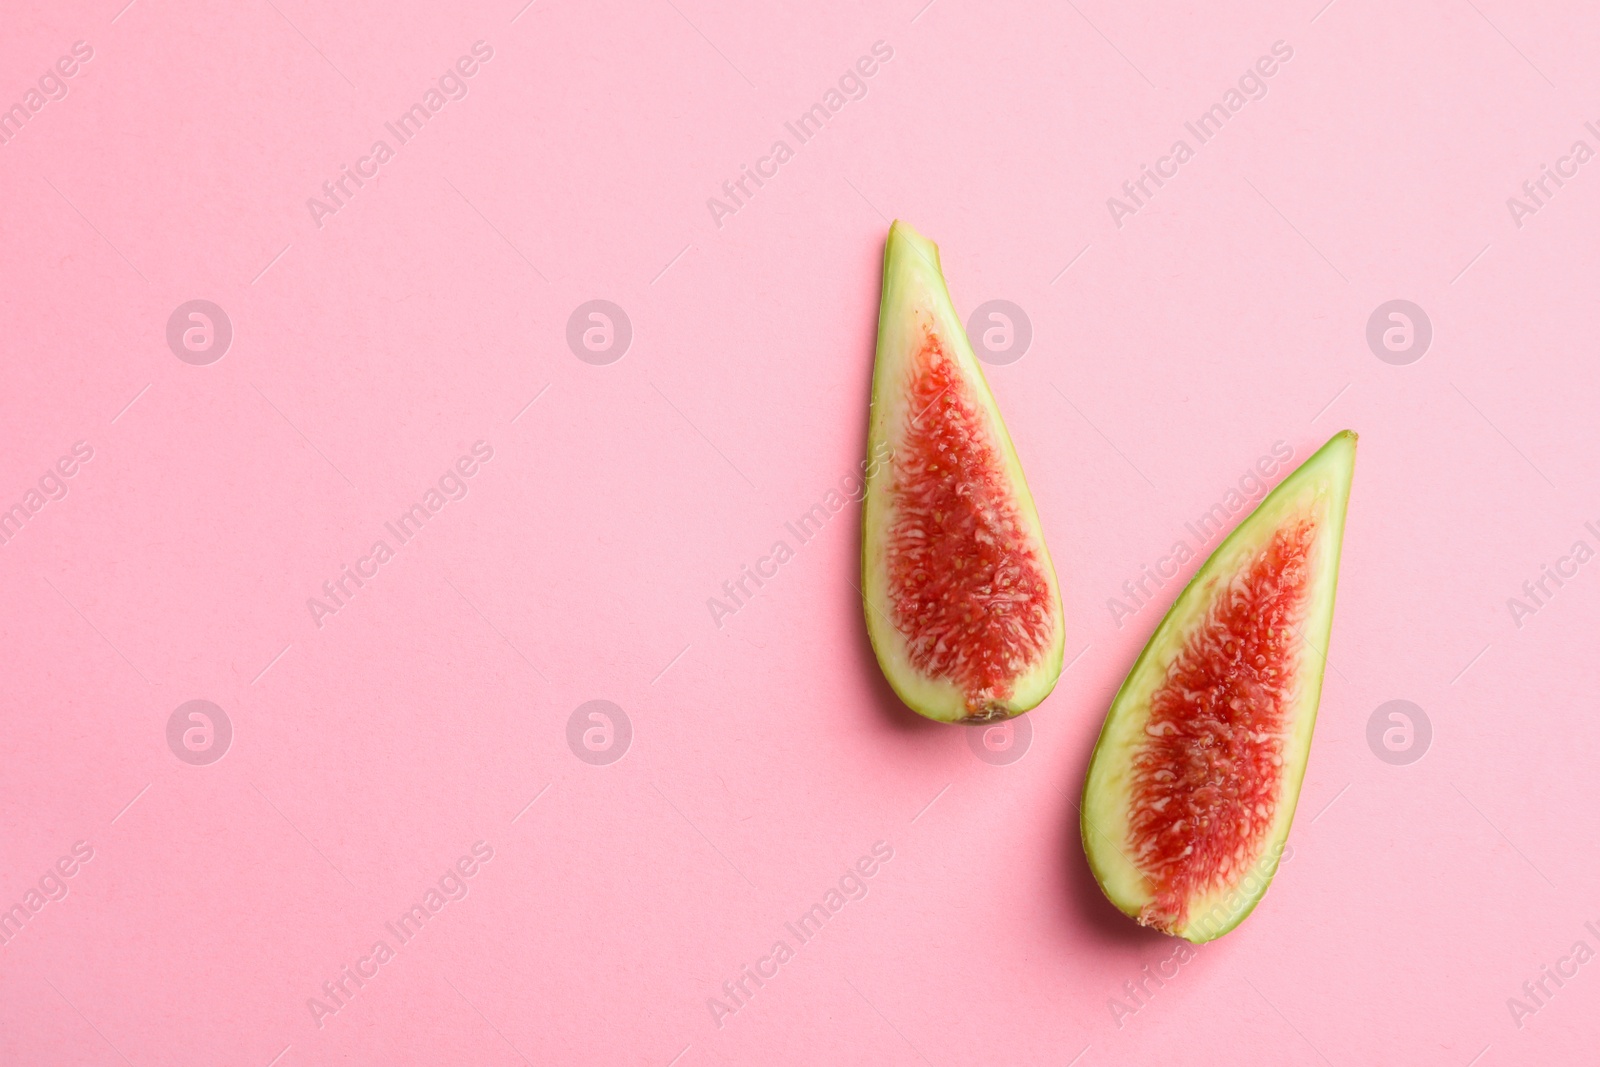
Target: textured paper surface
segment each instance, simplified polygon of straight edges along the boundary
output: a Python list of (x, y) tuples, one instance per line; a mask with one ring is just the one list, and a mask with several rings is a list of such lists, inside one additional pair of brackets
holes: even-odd
[[(1183, 9), (1088, 2), (994, 8), (959, 0), (763, 7), (715, 2), (383, 4), (112, 2), (11, 5), (1, 20), (0, 169), (5, 374), (0, 466), (0, 628), (7, 651), (0, 812), (0, 932), (0, 1062), (22, 1064), (616, 1063), (1549, 1064), (1592, 1060), (1600, 994), (1600, 874), (1593, 821), (1600, 551), (1593, 318), (1600, 203), (1600, 23), (1581, 5), (1226, 3)], [(1209, 540), (1192, 524), (1349, 426), (1361, 435), (1326, 689), (1289, 861), (1248, 923), (1189, 957), (1113, 912), (1086, 873), (1073, 801), (1108, 699)], [(862, 465), (881, 238), (897, 216), (939, 241), (957, 309), (993, 341), (988, 375), (1025, 465), (1064, 587), (1069, 667), (1052, 697), (1005, 736), (923, 723), (896, 702), (871, 659), (857, 596), (858, 504), (829, 509)]]

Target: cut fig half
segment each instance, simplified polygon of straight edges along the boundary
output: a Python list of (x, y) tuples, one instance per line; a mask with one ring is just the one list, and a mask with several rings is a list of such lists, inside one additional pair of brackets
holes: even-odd
[(1163, 618), (1110, 706), (1087, 772), (1081, 808), (1081, 836), (1090, 867), (1105, 895), (1120, 910), (1141, 923), (1195, 943), (1207, 942), (1237, 927), (1263, 897), (1282, 857), (1307, 764), (1326, 662), (1357, 435), (1348, 430), (1336, 435), (1278, 486), (1216, 549)]
[(869, 426), (869, 465), (863, 513), (862, 591), (867, 627), (881, 669), (901, 700), (924, 717), (947, 722), (988, 722), (1009, 718), (1035, 707), (1051, 692), (1061, 670), (1065, 625), (1057, 581), (1022, 467), (946, 287), (936, 244), (896, 220), (887, 236)]

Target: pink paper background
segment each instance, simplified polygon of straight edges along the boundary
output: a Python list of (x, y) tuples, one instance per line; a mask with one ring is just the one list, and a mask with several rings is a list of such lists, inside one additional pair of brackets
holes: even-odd
[[(1590, 163), (1518, 227), (1505, 202), (1600, 120), (1600, 20), (1584, 5), (1475, 0), (1194, 5), (895, 3), (362, 3), (65, 2), (10, 5), (0, 35), (0, 104), (19, 100), (79, 40), (94, 56), (0, 151), (4, 364), (0, 507), (18, 503), (78, 440), (94, 454), (0, 551), (6, 676), (0, 809), (0, 907), (11, 908), (80, 840), (94, 853), (0, 950), (0, 1062), (22, 1064), (1174, 1064), (1545, 1064), (1591, 1062), (1600, 1014), (1600, 963), (1589, 963), (1518, 1021), (1506, 1002), (1600, 926), (1594, 809), (1600, 562), (1590, 562), (1518, 626), (1506, 604), (1600, 520), (1593, 358), (1600, 163)], [(1106, 605), (1280, 439), (1300, 458), (1344, 426), (1362, 433), (1326, 691), (1290, 860), (1250, 921), (1200, 952), (1132, 1014), (1109, 1003), (1175, 944), (1116, 915), (1086, 873), (1073, 803), (1106, 704), (1177, 586), (1118, 626)], [(1032, 321), (1030, 350), (988, 373), (1029, 475), (1064, 586), (1072, 667), (1028, 721), (1032, 746), (1009, 766), (978, 760), (965, 730), (924, 723), (896, 703), (871, 660), (855, 591), (858, 508), (844, 509), (720, 629), (705, 603), (861, 462), (882, 235), (900, 216), (940, 241), (957, 308), (1013, 300)], [(1280, 39), (1294, 56), (1147, 205), (1115, 226), (1106, 203)], [(479, 439), (494, 458), (336, 614), (314, 623), (306, 604)], [(466, 87), (319, 228), (306, 205), (480, 39), (494, 50)], [(335, 1014), (316, 1019), (307, 1004), (479, 840), (494, 858)], [(776, 942), (878, 840), (894, 858), (736, 1014), (717, 1020), (706, 1003)], [(1382, 363), (1364, 341), (1369, 314), (1395, 297), (1424, 307), (1435, 337), (1419, 362)], [(567, 347), (568, 316), (594, 298), (625, 308), (634, 336), (621, 361), (592, 366)], [(1420, 762), (1390, 766), (1367, 746), (1368, 716), (1394, 698), (1425, 709), (1434, 739)], [(224, 759), (195, 767), (167, 746), (168, 718), (197, 697), (220, 705), (235, 731)], [(222, 306), (235, 335), (220, 361), (192, 366), (167, 346), (167, 318), (194, 298)], [(573, 709), (600, 698), (625, 710), (633, 740), (620, 762), (585, 764), (566, 740)], [(784, 130), (880, 40), (894, 55), (807, 145)], [(705, 202), (780, 137), (795, 155), (719, 228)]]

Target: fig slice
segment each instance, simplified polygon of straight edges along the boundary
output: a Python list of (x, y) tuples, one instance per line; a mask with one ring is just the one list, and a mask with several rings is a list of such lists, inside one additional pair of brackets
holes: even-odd
[(1341, 431), (1282, 482), (1216, 549), (1163, 618), (1111, 704), (1087, 771), (1081, 807), (1081, 836), (1090, 867), (1105, 896), (1120, 910), (1141, 923), (1195, 943), (1207, 942), (1237, 927), (1266, 893), (1284, 849), (1307, 764), (1326, 662), (1357, 435)]
[(863, 510), (862, 591), (867, 627), (881, 670), (904, 703), (923, 716), (944, 722), (988, 722), (1009, 718), (1035, 707), (1051, 692), (1061, 670), (1065, 625), (1058, 586), (1034, 504), (1007, 430), (947, 290), (936, 245), (897, 220), (887, 234), (868, 435), (869, 465)]

